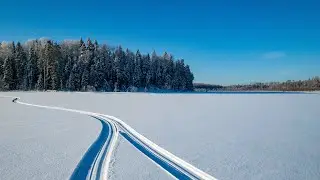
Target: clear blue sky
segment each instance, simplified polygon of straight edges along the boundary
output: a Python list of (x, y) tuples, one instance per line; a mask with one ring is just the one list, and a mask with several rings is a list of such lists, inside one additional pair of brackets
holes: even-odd
[(264, 0), (260, 1), (250, 0), (235, 1), (221, 0), (212, 1), (208, 0), (160, 0), (156, 1), (146, 0), (124, 0), (120, 1), (96, 0), (89, 0), (85, 1), (73, 0), (38, 1), (32, 0), (0, 0), (1, 7), (0, 26), (0, 41), (24, 41), (35, 38), (48, 37), (56, 40), (85, 38), (90, 37), (104, 43), (123, 46), (135, 50), (139, 48), (142, 52), (150, 52), (154, 49), (161, 54), (165, 51), (174, 54), (176, 58), (183, 58), (191, 67), (195, 75), (195, 81), (222, 84), (247, 83), (258, 81), (271, 81), (291, 79), (305, 79), (320, 74), (320, 0), (298, 0)]

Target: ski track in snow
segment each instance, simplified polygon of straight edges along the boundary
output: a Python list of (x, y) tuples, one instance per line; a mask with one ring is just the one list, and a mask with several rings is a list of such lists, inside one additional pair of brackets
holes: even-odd
[(88, 115), (100, 121), (102, 125), (102, 129), (98, 137), (95, 141), (89, 148), (78, 164), (70, 178), (72, 180), (78, 179), (105, 180), (108, 178), (109, 166), (112, 154), (117, 144), (119, 134), (121, 135), (137, 149), (145, 155), (157, 165), (166, 171), (168, 174), (177, 179), (194, 179), (215, 180), (216, 178), (204, 172), (181, 159), (157, 145), (136, 131), (124, 122), (121, 120), (115, 117), (103, 114), (78, 110), (52, 106), (37, 105), (20, 101), (20, 97), (4, 96), (0, 96), (4, 98), (11, 98), (13, 103), (41, 108), (73, 112)]
[[(101, 164), (102, 161), (97, 162), (98, 157), (100, 154), (103, 148), (104, 142), (108, 142), (109, 144), (111, 135), (112, 132), (110, 124), (105, 122), (101, 120), (98, 121), (100, 121), (102, 125), (102, 129), (99, 136), (98, 137), (95, 141), (89, 148), (85, 154), (82, 158), (73, 172), (69, 180), (73, 180), (84, 179), (88, 176), (91, 177), (88, 179), (93, 179), (93, 169), (90, 168), (92, 167), (96, 167), (99, 162), (99, 166), (100, 168)], [(89, 174), (87, 173), (90, 172)]]

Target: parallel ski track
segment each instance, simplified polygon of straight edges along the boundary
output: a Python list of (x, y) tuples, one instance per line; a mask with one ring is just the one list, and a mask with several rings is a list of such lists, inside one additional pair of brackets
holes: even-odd
[[(65, 111), (77, 113), (87, 115), (95, 118), (100, 121), (103, 125), (107, 125), (109, 129), (108, 137), (104, 143), (103, 146), (96, 155), (93, 163), (89, 171), (83, 179), (98, 180), (104, 180), (108, 179), (108, 172), (109, 166), (111, 159), (112, 154), (117, 142), (119, 134), (125, 138), (129, 142), (138, 150), (144, 154), (155, 163), (166, 171), (168, 174), (177, 179), (192, 179), (215, 180), (216, 178), (204, 172), (190, 164), (181, 159), (164, 149), (160, 147), (136, 131), (124, 122), (118, 118), (108, 115), (103, 114), (60, 107), (53, 106), (49, 106), (33, 104), (20, 101), (20, 97), (4, 96), (0, 96), (6, 98), (12, 98), (12, 102), (23, 105), (35, 107), (48, 109)], [(70, 179), (74, 179), (72, 175)]]

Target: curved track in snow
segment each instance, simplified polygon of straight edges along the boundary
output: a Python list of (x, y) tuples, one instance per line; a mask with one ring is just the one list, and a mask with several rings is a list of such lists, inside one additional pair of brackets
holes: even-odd
[(160, 147), (136, 131), (124, 122), (121, 120), (115, 117), (103, 114), (72, 109), (60, 107), (33, 104), (20, 101), (20, 97), (2, 96), (0, 97), (12, 98), (12, 102), (23, 105), (55, 110), (59, 110), (83, 114), (93, 117), (100, 121), (102, 125), (102, 129), (100, 134), (94, 143), (90, 147), (74, 171), (70, 179), (89, 179), (104, 180), (108, 178), (108, 170), (112, 154), (117, 142), (119, 134), (127, 140), (140, 151), (153, 161), (155, 163), (162, 168), (172, 176), (178, 179), (194, 179), (215, 180), (216, 178), (204, 172), (181, 159), (164, 149)]
[(102, 120), (98, 119), (101, 123), (102, 127), (100, 134), (93, 144), (92, 144), (82, 158), (73, 172), (70, 178), (70, 180), (86, 179), (88, 176), (88, 179), (100, 179), (98, 178), (101, 173), (101, 168), (103, 163), (102, 158), (103, 160), (104, 155), (100, 155), (107, 151), (107, 148), (109, 145), (114, 132), (109, 123)]

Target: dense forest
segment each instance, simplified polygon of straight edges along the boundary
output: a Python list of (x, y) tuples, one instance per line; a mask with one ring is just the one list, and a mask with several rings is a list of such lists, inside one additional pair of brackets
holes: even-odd
[(225, 86), (206, 84), (194, 84), (194, 89), (197, 91), (207, 92), (214, 91), (319, 91), (320, 89), (320, 78), (317, 76), (307, 80), (298, 80), (300, 81), (289, 80), (285, 82), (280, 82), (260, 83), (256, 83), (240, 85), (235, 85)]
[(189, 66), (185, 64), (183, 59), (175, 60), (173, 56), (167, 53), (160, 56), (153, 52), (151, 55), (147, 54), (141, 54), (138, 49), (135, 53), (127, 49), (123, 50), (121, 46), (115, 47), (108, 46), (104, 44), (100, 45), (97, 41), (91, 41), (89, 38), (86, 43), (82, 39), (78, 40), (66, 40), (59, 43), (46, 39), (26, 41), (23, 45), (19, 42), (1, 43), (0, 50), (0, 90), (51, 90), (74, 91), (145, 91), (162, 90), (189, 91), (193, 90), (193, 81), (194, 77)]

